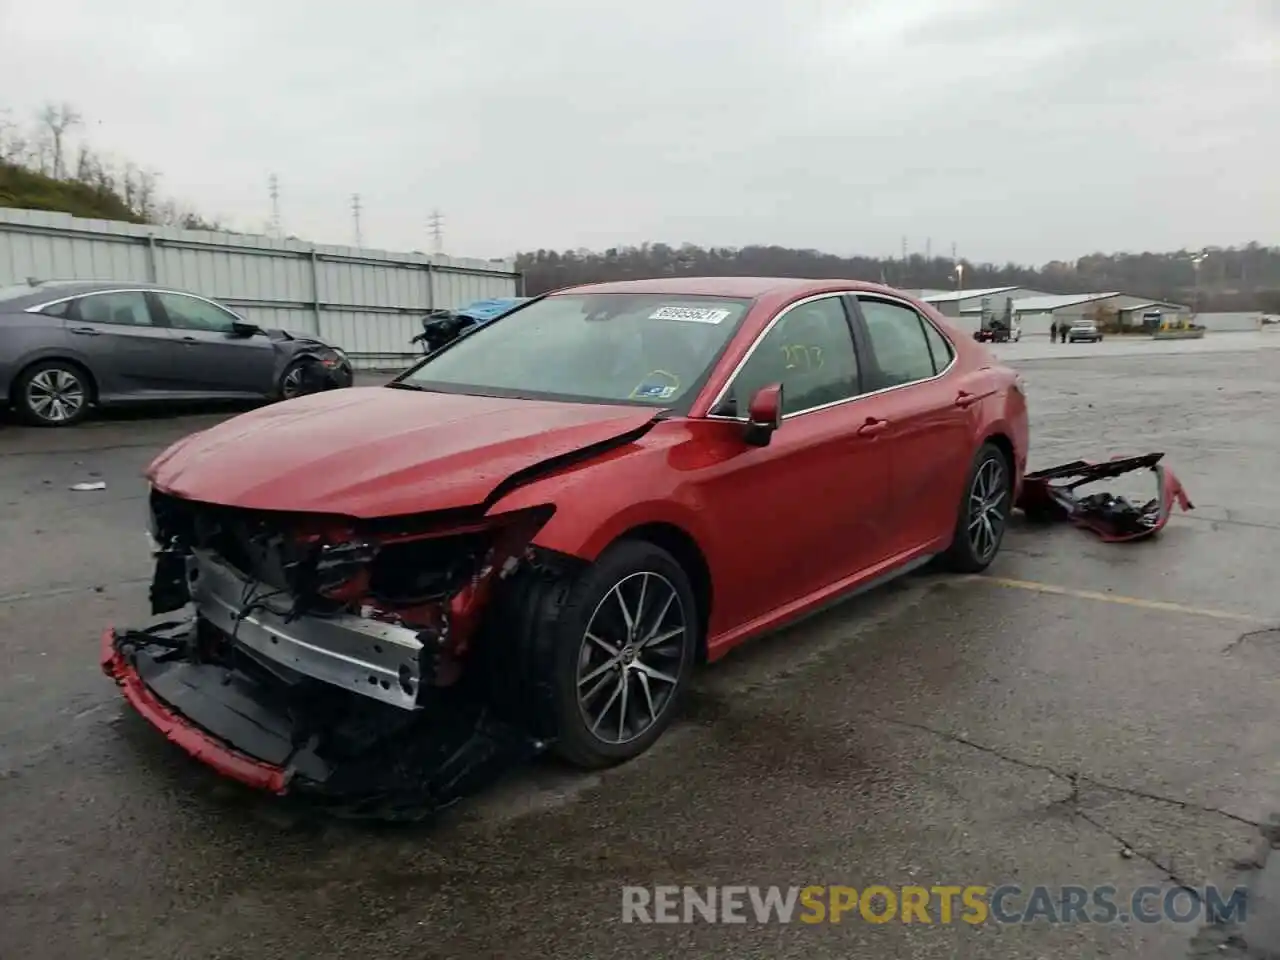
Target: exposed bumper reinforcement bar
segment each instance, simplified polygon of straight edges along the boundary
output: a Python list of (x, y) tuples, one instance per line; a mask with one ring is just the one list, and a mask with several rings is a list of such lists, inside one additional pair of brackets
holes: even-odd
[(292, 601), (267, 585), (246, 578), (209, 551), (196, 550), (187, 561), (189, 589), (199, 614), (240, 645), (260, 656), (303, 675), (408, 710), (416, 709), (421, 681), (423, 645), (416, 630), (346, 614), (324, 617), (303, 615), (292, 618), (287, 608)]

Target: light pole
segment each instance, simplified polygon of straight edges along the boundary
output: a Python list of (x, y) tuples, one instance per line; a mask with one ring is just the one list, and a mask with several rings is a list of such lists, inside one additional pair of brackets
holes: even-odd
[(1193, 301), (1193, 310), (1192, 317), (1193, 323), (1198, 313), (1198, 308), (1200, 292), (1200, 268), (1201, 264), (1207, 257), (1206, 253), (1200, 253), (1192, 258), (1192, 262), (1194, 274)]
[(957, 262), (954, 268), (954, 273), (957, 291), (963, 289), (963, 277), (964, 267), (963, 263)]

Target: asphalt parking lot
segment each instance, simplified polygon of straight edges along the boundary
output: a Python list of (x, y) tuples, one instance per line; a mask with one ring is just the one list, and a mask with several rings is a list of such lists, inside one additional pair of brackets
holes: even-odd
[[(1016, 924), (869, 923), (852, 915), (839, 924), (620, 924), (623, 885), (1055, 886), (1232, 885), (1252, 882), (1264, 825), (1280, 807), (1280, 631), (1280, 502), (1271, 495), (1280, 469), (1280, 352), (1242, 341), (1240, 350), (1180, 348), (1158, 356), (1111, 347), (1043, 360), (1056, 345), (1006, 345), (1031, 389), (1033, 469), (1070, 459), (1164, 450), (1196, 505), (1151, 542), (1110, 546), (1070, 528), (1013, 528), (990, 575), (973, 580), (917, 575), (745, 648), (702, 675), (679, 724), (644, 758), (596, 777), (537, 763), (432, 827), (381, 828), (319, 819), (220, 783), (127, 712), (96, 664), (102, 626), (143, 620), (150, 563), (143, 537), (144, 465), (169, 442), (227, 413), (116, 417), (60, 432), (0, 425), (0, 891), (0, 956), (43, 958), (488, 957), (1157, 957), (1242, 955), (1198, 923)], [(74, 493), (71, 484), (101, 479), (106, 490)]]

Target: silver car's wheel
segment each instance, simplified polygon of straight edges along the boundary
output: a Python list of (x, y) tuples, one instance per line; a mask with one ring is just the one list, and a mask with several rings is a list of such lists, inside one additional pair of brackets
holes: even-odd
[(681, 683), (682, 670), (693, 635), (686, 608), (675, 586), (661, 574), (643, 571), (624, 576), (605, 595), (591, 615), (579, 647), (576, 683), (582, 720), (592, 737), (604, 744), (618, 747), (640, 738), (665, 716)]
[(87, 413), (90, 397), (90, 388), (86, 377), (80, 370), (63, 362), (47, 362), (34, 367), (20, 378), (17, 394), (19, 411), (28, 422), (43, 426), (69, 426), (81, 420)]

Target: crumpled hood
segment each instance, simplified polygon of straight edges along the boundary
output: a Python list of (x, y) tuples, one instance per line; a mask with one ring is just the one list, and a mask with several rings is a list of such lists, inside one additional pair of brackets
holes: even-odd
[(627, 435), (650, 423), (659, 411), (650, 408), (510, 399), (421, 392), (383, 387), (364, 387), (320, 393), (255, 410), (178, 441), (151, 463), (146, 476), (160, 490), (186, 499), (256, 509), (332, 513), (364, 518), (391, 516), (479, 505), (506, 477), (538, 463)]

